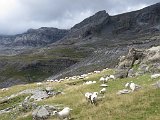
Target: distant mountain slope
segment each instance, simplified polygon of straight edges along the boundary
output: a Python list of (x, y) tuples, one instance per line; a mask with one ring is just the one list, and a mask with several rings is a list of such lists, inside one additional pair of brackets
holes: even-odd
[[(111, 16), (105, 11), (100, 11), (98, 12), (94, 15), (86, 19), (72, 27), (68, 35), (61, 40), (56, 43), (62, 44), (71, 43), (69, 44), (77, 43), (82, 41), (83, 43), (87, 41), (89, 38), (89, 41), (95, 41), (95, 43), (99, 42), (93, 37), (97, 37), (100, 39), (106, 39), (103, 41), (110, 41), (107, 39), (116, 39), (114, 38), (124, 35), (122, 36), (128, 37), (132, 37), (132, 35), (139, 34), (146, 34), (158, 31), (160, 31), (160, 3), (157, 3), (157, 4), (150, 6), (140, 10), (122, 14), (113, 16)], [(114, 43), (120, 41), (116, 40), (118, 41), (114, 41)], [(122, 41), (125, 42), (125, 41), (126, 40)], [(104, 44), (104, 42), (101, 43)]]
[(104, 67), (115, 67), (118, 61), (118, 57), (127, 53), (129, 49), (133, 47), (138, 48), (144, 48), (142, 49), (148, 48), (152, 46), (156, 46), (160, 45), (160, 3), (156, 3), (158, 4), (155, 4), (140, 10), (113, 16), (111, 16), (107, 13), (104, 11), (97, 12), (96, 14), (88, 18), (87, 18), (80, 23), (73, 26), (67, 35), (61, 40), (53, 44), (56, 45), (70, 45), (78, 47), (76, 48), (81, 48), (92, 49), (92, 53), (90, 53), (89, 57), (65, 70), (56, 75), (57, 76), (53, 75), (53, 79), (56, 79), (57, 77), (74, 75), (75, 74), (81, 74), (85, 72), (83, 71), (90, 71), (103, 68)]
[[(114, 68), (117, 65), (119, 56), (125, 55), (128, 52), (129, 48), (142, 48), (144, 49), (160, 45), (160, 3), (158, 3), (140, 10), (113, 16), (111, 16), (105, 11), (99, 11), (94, 15), (73, 26), (70, 30), (61, 30), (53, 28), (42, 28), (35, 30), (30, 30), (23, 34), (12, 36), (0, 36), (0, 49), (1, 47), (0, 53), (4, 55), (8, 54), (9, 55), (11, 54), (16, 56), (6, 57), (1, 57), (0, 61), (0, 66), (1, 80), (5, 81), (8, 77), (6, 73), (11, 73), (10, 68), (14, 68), (15, 73), (10, 75), (10, 78), (15, 77), (26, 81), (29, 80), (24, 77), (29, 74), (33, 80), (31, 82), (37, 81), (41, 81), (48, 77), (55, 79), (67, 76), (77, 75), (96, 70), (108, 67)], [(7, 64), (3, 65), (4, 61), (7, 61)], [(31, 74), (36, 71), (37, 75)], [(14, 66), (20, 66), (20, 69), (16, 67)]]
[(1, 51), (0, 54), (12, 54), (13, 51), (7, 53), (6, 51), (14, 50), (15, 52), (13, 53), (20, 53), (18, 52), (15, 51), (20, 49), (22, 53), (25, 49), (27, 49), (37, 47), (43, 47), (47, 45), (55, 42), (63, 38), (68, 32), (68, 30), (63, 30), (55, 28), (43, 27), (42, 28), (36, 29), (30, 29), (26, 32), (21, 34), (9, 36), (0, 36), (0, 47)]

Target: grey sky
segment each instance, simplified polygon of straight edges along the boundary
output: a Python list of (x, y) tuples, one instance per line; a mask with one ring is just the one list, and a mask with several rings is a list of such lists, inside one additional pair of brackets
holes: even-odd
[(146, 6), (159, 2), (159, 0), (0, 0), (0, 34), (14, 34), (21, 33), (25, 31), (30, 28), (49, 27), (54, 27), (67, 29), (71, 27), (75, 24), (78, 23), (87, 17), (88, 17), (101, 10), (105, 10), (111, 15), (115, 15), (121, 13), (140, 9)]

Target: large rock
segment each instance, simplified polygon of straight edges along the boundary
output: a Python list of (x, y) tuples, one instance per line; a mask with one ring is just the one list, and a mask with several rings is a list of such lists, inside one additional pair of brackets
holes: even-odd
[(48, 118), (53, 115), (53, 111), (57, 110), (56, 111), (59, 109), (55, 107), (50, 105), (45, 105), (43, 106), (39, 106), (35, 109), (37, 110), (34, 110), (32, 114), (33, 118), (33, 120), (44, 120)]
[(23, 102), (22, 103), (22, 109), (23, 107), (24, 111), (28, 111), (32, 109), (36, 109), (37, 105), (37, 104), (32, 101), (31, 102), (30, 96), (27, 96)]
[(32, 113), (33, 119), (34, 120), (43, 120), (47, 119), (50, 115), (46, 108), (44, 106), (40, 106)]
[(117, 67), (117, 73), (116, 73), (118, 78), (129, 77), (127, 76), (131, 77), (135, 76), (142, 75), (148, 72), (151, 73), (158, 73), (160, 70), (160, 62), (159, 64), (160, 58), (160, 46), (156, 46), (158, 47), (153, 47), (149, 49), (144, 50), (136, 49), (133, 48), (129, 50), (129, 53), (125, 56), (120, 57), (120, 59), (119, 63)]
[(128, 51), (130, 52), (126, 55), (128, 56), (124, 56), (120, 57), (120, 61), (117, 67), (116, 77), (119, 78), (124, 78), (130, 76), (134, 76), (133, 71), (135, 70), (133, 69), (132, 69), (135, 64), (135, 63), (138, 59), (139, 62), (142, 61), (145, 55), (143, 51), (141, 50), (136, 49), (132, 48)]

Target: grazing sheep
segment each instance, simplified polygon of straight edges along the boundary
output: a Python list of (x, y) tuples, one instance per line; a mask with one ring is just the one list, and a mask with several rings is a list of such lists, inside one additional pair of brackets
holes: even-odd
[(155, 79), (159, 77), (160, 77), (160, 74), (153, 74), (152, 76), (151, 74), (151, 79)]
[(130, 88), (132, 91), (133, 92), (134, 92), (136, 88), (136, 84), (132, 82), (130, 84)]
[(98, 80), (102, 82), (104, 83), (109, 81), (107, 80), (111, 79), (110, 78), (108, 75), (106, 78), (102, 77)]
[(115, 80), (115, 76), (114, 75), (110, 75), (109, 78)]
[(97, 104), (98, 96), (98, 92), (93, 92), (93, 94), (91, 96), (91, 103), (95, 105)]
[(45, 80), (48, 82), (50, 82), (50, 80)]
[(98, 80), (100, 81), (104, 81), (105, 79), (106, 78), (102, 77)]
[(130, 88), (132, 91), (133, 92), (138, 89), (142, 87), (136, 84), (131, 81), (132, 82), (129, 82), (125, 84), (125, 88)]
[(91, 84), (95, 84), (97, 82), (95, 81), (88, 81), (84, 83), (83, 84), (83, 85), (87, 84), (87, 85)]
[(85, 92), (85, 97), (88, 102), (90, 102), (92, 94), (93, 93), (88, 92), (86, 94)]
[(54, 82), (53, 78), (52, 80), (51, 78), (50, 82)]
[(109, 82), (107, 81), (111, 78), (107, 76), (105, 79), (105, 82)]
[(3, 88), (0, 90), (5, 91), (9, 90), (9, 88)]
[(55, 81), (54, 79), (54, 82), (58, 82), (60, 81), (56, 79)]
[[(106, 80), (106, 78), (102, 77), (101, 77), (99, 81), (103, 82), (104, 84)], [(107, 79), (107, 81), (108, 81), (108, 80)]]
[(68, 107), (66, 107), (61, 111), (60, 112), (54, 111), (54, 115), (55, 115), (61, 120), (67, 119), (68, 120), (71, 118), (70, 111), (73, 110)]
[(100, 73), (102, 71), (94, 71), (94, 73)]
[(129, 82), (125, 84), (125, 88), (128, 88), (130, 84)]
[(42, 85), (42, 83), (40, 82), (38, 82), (37, 85)]
[(104, 94), (106, 92), (106, 88), (102, 88), (100, 91), (101, 94)]

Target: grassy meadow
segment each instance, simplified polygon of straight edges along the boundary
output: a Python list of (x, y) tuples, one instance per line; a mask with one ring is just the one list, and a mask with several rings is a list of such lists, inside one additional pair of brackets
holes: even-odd
[[(73, 109), (72, 113), (71, 111), (72, 120), (160, 120), (160, 89), (155, 89), (151, 84), (155, 83), (159, 79), (151, 80), (149, 74), (147, 74), (133, 78), (128, 78), (122, 79), (112, 80), (107, 83), (109, 87), (107, 87), (107, 91), (105, 94), (105, 98), (98, 102), (97, 106), (91, 104), (87, 102), (84, 96), (85, 92), (94, 92), (99, 91), (103, 88), (100, 86), (101, 82), (99, 82), (99, 78), (107, 74), (113, 74), (114, 71), (109, 69), (110, 70), (105, 70), (98, 74), (89, 75), (88, 79), (82, 80), (66, 81), (59, 83), (46, 83), (44, 82), (42, 86), (37, 86), (36, 83), (32, 84), (20, 85), (11, 87), (8, 91), (0, 91), (0, 97), (8, 96), (20, 91), (33, 88), (50, 86), (54, 89), (63, 91), (65, 93), (55, 97), (51, 97), (42, 101), (38, 101), (38, 105), (54, 105), (62, 107), (67, 106)], [(0, 120), (32, 120), (32, 111), (26, 111), (28, 112), (21, 111), (17, 111), (19, 112), (2, 114), (0, 116)], [(142, 89), (139, 90), (132, 93), (122, 95), (118, 95), (115, 93), (119, 90), (124, 89), (124, 84), (129, 81), (133, 81), (133, 82), (142, 86)], [(10, 102), (8, 106), (18, 104), (23, 96), (19, 96), (17, 101), (16, 98)], [(83, 85), (83, 82), (89, 80), (95, 80), (98, 82), (95, 84), (87, 85)], [(56, 120), (57, 118), (53, 116), (53, 117), (48, 120)], [(4, 103), (0, 103), (0, 107), (4, 105)]]

